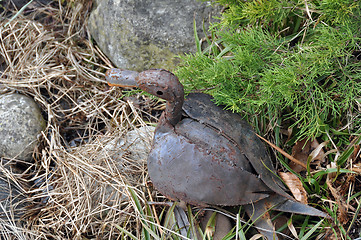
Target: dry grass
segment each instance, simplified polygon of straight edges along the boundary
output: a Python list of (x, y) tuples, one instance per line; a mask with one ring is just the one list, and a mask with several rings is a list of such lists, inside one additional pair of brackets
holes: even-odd
[[(117, 144), (129, 131), (139, 127), (155, 123), (157, 119), (149, 113), (160, 110), (164, 106), (143, 97), (136, 108), (132, 103), (120, 100), (123, 96), (119, 90), (110, 88), (104, 82), (104, 71), (112, 65), (96, 46), (91, 41), (84, 23), (91, 8), (90, 1), (70, 1), (62, 5), (60, 0), (45, 7), (38, 7), (34, 10), (22, 13), (9, 23), (9, 18), (5, 18), (5, 12), (0, 18), (0, 80), (0, 93), (17, 92), (33, 97), (43, 111), (44, 117), (47, 121), (47, 128), (39, 138), (40, 143), (34, 154), (35, 163), (25, 164), (22, 172), (11, 172), (1, 165), (0, 172), (19, 186), (20, 191), (27, 194), (30, 204), (20, 225), (10, 214), (7, 221), (0, 219), (0, 235), (6, 239), (124, 239), (133, 237), (139, 238), (153, 232), (165, 239), (174, 239), (178, 235), (173, 232), (174, 228), (166, 229), (156, 224), (161, 221), (166, 222), (165, 226), (174, 226), (164, 210), (170, 209), (167, 204), (156, 209), (154, 205), (148, 206), (147, 201), (163, 201), (165, 200), (149, 187), (146, 169), (146, 159), (136, 160), (128, 150), (129, 144), (119, 148)], [(357, 216), (361, 205), (358, 201), (348, 213), (355, 225), (360, 224)], [(325, 201), (333, 211), (337, 213), (337, 194)], [(143, 136), (149, 147), (151, 136)], [(331, 222), (326, 230), (332, 234)], [(357, 201), (358, 194), (351, 201)], [(329, 183), (335, 186), (337, 182)], [(239, 220), (240, 214), (235, 217)]]
[[(31, 206), (27, 209), (21, 225), (17, 224), (15, 220), (0, 221), (0, 234), (7, 239), (119, 239), (122, 233), (115, 226), (121, 226), (127, 229), (139, 230), (138, 211), (129, 197), (131, 188), (142, 199), (146, 199), (147, 190), (146, 159), (134, 160), (128, 153), (126, 147), (114, 147), (116, 142), (122, 139), (129, 130), (146, 125), (143, 118), (156, 123), (156, 119), (134, 107), (131, 102), (120, 101), (121, 93), (117, 90), (108, 88), (104, 81), (104, 72), (111, 65), (104, 55), (89, 40), (89, 34), (84, 25), (85, 18), (91, 8), (90, 1), (76, 1), (61, 5), (60, 1), (48, 6), (20, 14), (10, 23), (4, 12), (0, 19), (0, 62), (3, 71), (0, 77), (1, 93), (18, 92), (32, 97), (42, 109), (48, 126), (40, 138), (39, 148), (34, 152), (35, 163), (25, 165), (25, 171), (20, 173), (7, 172), (6, 175), (16, 183), (23, 179), (27, 180), (22, 191), (30, 196)], [(144, 137), (149, 144), (151, 135)]]

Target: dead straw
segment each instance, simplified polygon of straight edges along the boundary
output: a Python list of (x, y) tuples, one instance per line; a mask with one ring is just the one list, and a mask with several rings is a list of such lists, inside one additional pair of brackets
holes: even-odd
[[(118, 144), (130, 130), (146, 125), (143, 118), (155, 123), (155, 118), (150, 115), (147, 106), (142, 109), (133, 107), (131, 102), (121, 101), (122, 93), (118, 90), (111, 89), (104, 83), (104, 72), (111, 66), (109, 60), (91, 43), (84, 21), (91, 7), (90, 1), (70, 1), (66, 4), (54, 1), (50, 6), (36, 8), (26, 16), (20, 12), (10, 21), (2, 15), (0, 19), (0, 90), (2, 94), (16, 92), (33, 97), (41, 108), (47, 123), (47, 128), (42, 134), (38, 148), (34, 153), (35, 159), (22, 174), (10, 174), (14, 183), (25, 178), (26, 186), (23, 190), (31, 204), (26, 211), (22, 222), (0, 221), (0, 234), (8, 239), (119, 239), (123, 234), (115, 226), (121, 226), (136, 234), (139, 224), (138, 211), (130, 197), (129, 188), (136, 192), (145, 205), (148, 193), (143, 191), (148, 179), (145, 159), (132, 159), (126, 149)], [(143, 140), (150, 143), (151, 134)], [(40, 15), (43, 17), (38, 21), (34, 20)]]

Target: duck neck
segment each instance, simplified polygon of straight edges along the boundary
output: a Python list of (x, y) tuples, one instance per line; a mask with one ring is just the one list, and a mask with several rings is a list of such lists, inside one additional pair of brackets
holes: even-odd
[(181, 120), (182, 112), (182, 108), (184, 100), (184, 95), (183, 90), (182, 88), (182, 93), (174, 95), (178, 97), (176, 97), (171, 101), (167, 101), (166, 106), (166, 108), (163, 114), (166, 121), (168, 122), (173, 126), (174, 126)]

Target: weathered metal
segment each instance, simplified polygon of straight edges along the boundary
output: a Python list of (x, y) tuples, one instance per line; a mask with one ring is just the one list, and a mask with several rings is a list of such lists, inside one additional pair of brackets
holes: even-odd
[[(170, 198), (180, 200), (199, 205), (213, 204), (218, 205), (239, 205), (248, 204), (267, 197), (273, 188), (282, 194), (288, 196), (277, 184), (271, 175), (269, 184), (265, 184), (261, 176), (269, 176), (270, 171), (263, 166), (262, 172), (257, 173), (250, 160), (255, 155), (261, 155), (265, 161), (269, 161), (261, 148), (257, 153), (248, 154), (249, 151), (257, 148), (259, 143), (250, 127), (235, 114), (225, 112), (221, 117), (225, 122), (232, 119), (227, 114), (234, 115), (233, 124), (239, 136), (243, 136), (242, 143), (233, 135), (229, 124), (225, 129), (216, 124), (224, 121), (213, 119), (214, 115), (224, 110), (213, 104), (209, 95), (203, 94), (189, 94), (183, 106), (184, 114), (183, 119), (173, 126), (162, 119), (156, 130), (153, 142), (153, 146), (148, 158), (148, 166), (149, 174), (156, 188)], [(274, 167), (270, 164), (266, 163), (272, 171)], [(203, 116), (203, 111), (207, 113)]]
[(132, 87), (136, 86), (135, 78), (139, 75), (139, 73), (135, 71), (125, 70), (120, 71), (119, 69), (109, 69), (106, 73), (106, 79), (108, 83), (108, 85), (113, 86), (113, 84), (118, 86), (121, 81), (122, 87)]
[[(160, 119), (154, 135), (152, 149), (148, 157), (148, 169), (150, 177), (155, 187), (164, 195), (173, 200), (181, 200), (191, 204), (202, 206), (211, 205), (245, 205), (258, 204), (256, 214), (260, 215), (270, 205), (286, 206), (283, 210), (298, 213), (326, 217), (327, 215), (318, 210), (297, 202), (286, 192), (284, 186), (277, 176), (271, 160), (264, 145), (256, 135), (249, 124), (244, 121), (238, 114), (227, 111), (213, 103), (210, 95), (199, 93), (192, 93), (184, 100), (183, 87), (174, 74), (165, 70), (150, 70), (132, 75), (135, 79), (123, 81), (123, 76), (130, 76), (121, 71), (112, 69), (107, 75), (107, 81), (113, 85), (124, 86), (136, 86), (151, 94), (167, 100), (167, 106)], [(260, 219), (258, 223), (273, 229), (269, 219), (264, 220)], [(250, 212), (250, 206), (246, 210)], [(267, 231), (263, 234), (267, 236)]]

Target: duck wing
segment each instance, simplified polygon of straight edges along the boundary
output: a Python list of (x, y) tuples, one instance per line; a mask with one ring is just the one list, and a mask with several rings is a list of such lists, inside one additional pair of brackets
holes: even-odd
[(184, 113), (191, 118), (213, 129), (218, 132), (218, 134), (228, 138), (231, 143), (236, 144), (244, 158), (244, 159), (249, 161), (257, 173), (266, 185), (275, 192), (290, 199), (294, 199), (286, 193), (284, 186), (280, 179), (277, 176), (268, 153), (263, 143), (256, 135), (250, 125), (242, 119), (240, 115), (223, 109), (223, 107), (215, 105), (212, 101), (213, 98), (210, 95), (201, 93), (192, 93), (187, 96), (183, 106)]

